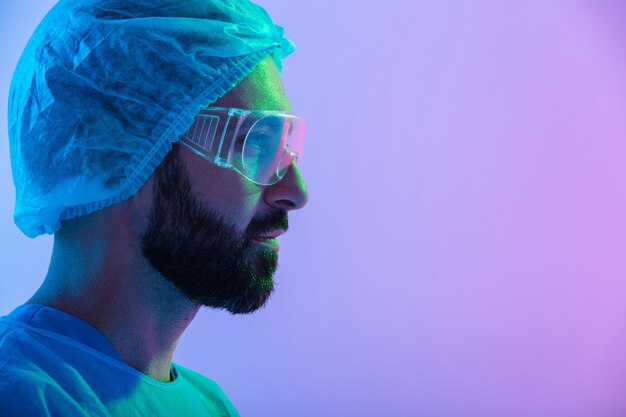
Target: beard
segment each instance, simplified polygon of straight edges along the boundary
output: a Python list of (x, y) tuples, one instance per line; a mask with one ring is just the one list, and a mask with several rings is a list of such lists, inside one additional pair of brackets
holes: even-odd
[(274, 288), (273, 276), (277, 268), (278, 253), (265, 249), (261, 249), (250, 239), (272, 230), (288, 228), (287, 212), (279, 210), (263, 217), (253, 218), (245, 232), (239, 232), (235, 226), (226, 223), (216, 211), (206, 207), (193, 195), (188, 174), (177, 155), (179, 148), (175, 145), (155, 173), (153, 205), (141, 242), (143, 254), (157, 272), (172, 283), (192, 302), (210, 307), (224, 309), (233, 314), (244, 314), (253, 312), (265, 305)]

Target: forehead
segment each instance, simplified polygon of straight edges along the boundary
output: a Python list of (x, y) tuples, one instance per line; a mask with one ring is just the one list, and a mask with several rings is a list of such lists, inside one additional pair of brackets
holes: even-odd
[(213, 107), (232, 107), (253, 110), (274, 110), (291, 112), (291, 108), (290, 104), (286, 96), (278, 68), (271, 57), (268, 57), (258, 65), (252, 73), (245, 78), (231, 90), (212, 104)]

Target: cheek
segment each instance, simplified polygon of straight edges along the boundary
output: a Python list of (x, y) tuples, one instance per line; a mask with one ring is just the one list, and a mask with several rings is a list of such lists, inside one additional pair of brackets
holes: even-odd
[(179, 155), (184, 162), (191, 184), (192, 193), (207, 206), (217, 210), (223, 217), (225, 221), (236, 226), (240, 230), (245, 230), (253, 217), (262, 199), (262, 192), (263, 188), (249, 181), (233, 170), (218, 167), (183, 147), (180, 151)]
[(226, 221), (238, 227), (239, 230), (245, 230), (253, 217), (262, 198), (262, 188), (244, 178), (236, 172), (217, 167), (211, 167), (210, 173), (204, 181), (200, 182), (192, 181), (192, 188), (197, 197), (211, 207), (219, 211)]

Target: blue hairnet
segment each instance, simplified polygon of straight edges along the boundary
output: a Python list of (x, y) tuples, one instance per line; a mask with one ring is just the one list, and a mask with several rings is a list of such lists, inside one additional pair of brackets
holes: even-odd
[(293, 44), (283, 36), (283, 28), (274, 24), (262, 8), (246, 0), (61, 0), (42, 21), (24, 50), (12, 80), (9, 103), (9, 135), (12, 169), (16, 192), (15, 223), (29, 238), (58, 230), (63, 220), (90, 213), (119, 202), (135, 194), (164, 158), (177, 138), (188, 129), (199, 110), (226, 93), (268, 56), (272, 56), (280, 70), (283, 58), (294, 50)]

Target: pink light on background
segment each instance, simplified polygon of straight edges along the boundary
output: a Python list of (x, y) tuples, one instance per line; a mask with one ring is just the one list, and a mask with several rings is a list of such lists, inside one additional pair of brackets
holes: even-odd
[[(266, 309), (248, 318), (204, 310), (180, 343), (176, 361), (219, 381), (244, 416), (490, 416), (610, 417), (626, 415), (626, 364), (622, 357), (626, 347), (626, 186), (626, 54), (624, 50), (626, 8), (620, 1), (576, 2), (427, 1), (380, 4), (320, 1), (294, 4), (279, 0), (260, 1), (300, 48), (285, 64), (284, 80), (295, 111), (305, 116), (311, 129), (302, 165), (312, 195), (308, 208), (292, 216), (290, 232), (282, 239), (278, 291)], [(12, 197), (6, 140), (0, 146), (0, 229), (3, 233), (0, 261), (0, 309), (3, 314), (25, 300), (41, 281), (47, 265), (50, 239), (27, 240), (11, 224)], [(19, 52), (51, 1), (2, 5), (1, 114), (5, 114), (8, 81)]]

